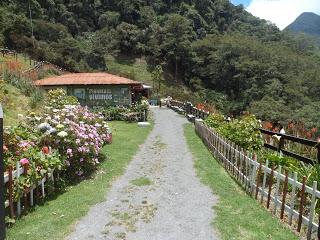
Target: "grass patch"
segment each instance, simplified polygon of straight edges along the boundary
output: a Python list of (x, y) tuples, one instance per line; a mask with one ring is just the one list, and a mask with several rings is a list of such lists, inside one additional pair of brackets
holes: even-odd
[[(141, 58), (129, 58), (125, 56), (120, 56), (116, 57), (109, 55), (105, 57), (106, 63), (108, 70), (111, 74), (122, 75), (134, 80), (142, 82), (151, 86), (153, 85), (152, 75), (145, 59)], [(166, 81), (162, 81), (161, 85), (160, 96), (174, 96), (178, 99), (182, 100), (184, 99), (193, 102), (201, 102), (202, 100), (197, 94), (191, 91), (185, 86), (180, 82), (176, 82), (172, 80), (172, 75), (170, 78), (167, 73)], [(158, 90), (158, 83), (155, 83), (155, 89), (153, 89), (153, 93), (156, 94)]]
[(108, 69), (109, 72), (116, 74), (122, 74), (134, 80), (140, 81), (145, 83), (152, 84), (152, 76), (150, 72), (148, 70), (147, 62), (143, 59), (138, 59), (140, 58), (130, 60), (123, 58), (116, 58), (110, 55), (106, 57), (106, 62)]
[(5, 84), (5, 88), (8, 92), (8, 94), (4, 96), (3, 104), (4, 114), (4, 122), (5, 126), (13, 126), (17, 124), (19, 120), (18, 119), (17, 115), (20, 114), (26, 115), (28, 113), (27, 112), (31, 111), (31, 108), (29, 104), (30, 100), (30, 98), (23, 95), (20, 90), (15, 87), (8, 84)]
[(152, 127), (146, 128), (140, 128), (135, 124), (130, 124), (123, 122), (111, 122), (110, 125), (113, 131), (114, 138), (112, 144), (105, 147), (102, 151), (108, 155), (108, 160), (102, 163), (95, 176), (90, 179), (81, 182), (77, 185), (68, 187), (65, 193), (56, 197), (55, 199), (45, 202), (43, 206), (36, 206), (34, 212), (30, 213), (17, 222), (12, 228), (8, 229), (8, 236), (7, 240), (40, 240), (38, 239), (59, 240), (63, 239), (73, 230), (73, 225), (77, 220), (86, 215), (91, 205), (104, 201), (106, 192), (116, 178), (124, 173), (126, 167), (140, 146), (146, 139)]
[(293, 240), (299, 238), (291, 232), (291, 231), (262, 207), (258, 202), (247, 195), (242, 189), (227, 173), (224, 169), (213, 157), (201, 140), (196, 134), (191, 124), (187, 124), (185, 127), (185, 134), (187, 142), (195, 160), (195, 167), (198, 175), (204, 184), (208, 185), (219, 198), (218, 204), (214, 207), (216, 215), (215, 219), (213, 223), (215, 228), (219, 231), (221, 238), (229, 240), (232, 239), (274, 239)]
[(136, 186), (146, 186), (151, 185), (153, 184), (151, 180), (149, 178), (145, 177), (142, 177), (135, 179), (129, 182), (132, 182), (130, 183)]

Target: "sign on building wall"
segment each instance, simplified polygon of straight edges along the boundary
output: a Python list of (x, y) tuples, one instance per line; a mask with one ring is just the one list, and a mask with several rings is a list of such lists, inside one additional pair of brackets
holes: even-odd
[(86, 94), (86, 92), (84, 88), (78, 88), (74, 89), (74, 96), (81, 100), (85, 100)]
[(108, 101), (106, 100), (111, 100), (113, 99), (113, 95), (111, 89), (89, 89), (89, 100), (92, 101), (101, 100)]

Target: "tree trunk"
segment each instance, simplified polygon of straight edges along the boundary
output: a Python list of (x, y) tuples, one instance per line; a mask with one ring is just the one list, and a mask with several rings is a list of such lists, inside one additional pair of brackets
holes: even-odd
[(175, 81), (178, 82), (178, 57), (176, 54), (175, 61)]

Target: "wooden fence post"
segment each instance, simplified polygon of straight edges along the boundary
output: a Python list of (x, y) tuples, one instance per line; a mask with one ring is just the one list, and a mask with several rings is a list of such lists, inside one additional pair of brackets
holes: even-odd
[(13, 167), (11, 166), (10, 165), (8, 170), (9, 172), (9, 180), (8, 184), (9, 196), (9, 203), (10, 213), (10, 217), (13, 218), (15, 217), (14, 213), (13, 196)]
[(297, 231), (300, 232), (301, 230), (303, 216), (303, 212), (305, 201), (305, 195), (306, 183), (306, 179), (307, 179), (304, 175), (303, 180), (301, 192), (300, 204), (299, 209), (299, 213), (298, 224)]
[(1, 103), (0, 106), (0, 240), (4, 240), (6, 235), (5, 222), (5, 207), (4, 188), (4, 172), (3, 145), (3, 113)]
[(282, 201), (281, 212), (280, 217), (282, 220), (284, 216), (285, 206), (286, 197), (288, 190), (288, 177), (289, 173), (288, 170), (285, 170), (285, 181), (283, 191), (283, 196)]

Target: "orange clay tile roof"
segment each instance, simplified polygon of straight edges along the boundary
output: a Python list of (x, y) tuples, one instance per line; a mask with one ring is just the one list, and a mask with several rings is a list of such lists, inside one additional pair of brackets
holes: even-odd
[(71, 73), (73, 74), (69, 74), (58, 76), (56, 76), (40, 80), (35, 81), (35, 85), (40, 86), (50, 86), (71, 85), (125, 85), (137, 85), (141, 84), (141, 83), (122, 77), (114, 75), (107, 73)]

